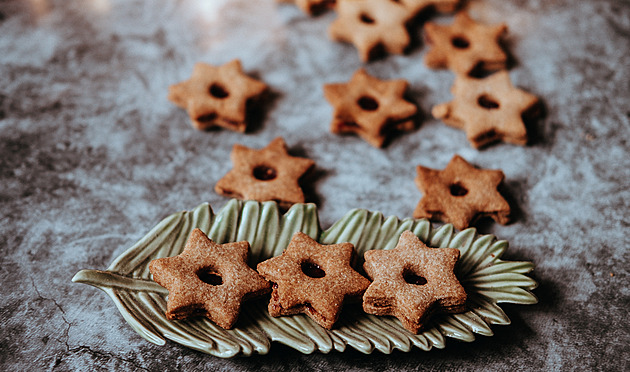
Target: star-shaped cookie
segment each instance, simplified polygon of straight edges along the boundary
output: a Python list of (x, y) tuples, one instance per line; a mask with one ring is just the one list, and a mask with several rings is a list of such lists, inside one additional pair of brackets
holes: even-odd
[(509, 222), (510, 206), (497, 189), (505, 177), (501, 170), (491, 170), (477, 169), (457, 154), (455, 155), (444, 170), (436, 170), (421, 166), (417, 166), (417, 176), (415, 180), (417, 186), (423, 195), (414, 212), (414, 218), (423, 218), (434, 219), (453, 224), (457, 229), (462, 230), (468, 227), (478, 217), (489, 216), (502, 225)]
[(437, 311), (452, 313), (465, 311), (466, 293), (453, 271), (460, 254), (457, 248), (429, 248), (409, 230), (402, 233), (396, 248), (389, 250), (370, 250), (365, 253), (364, 269), (373, 281), (363, 295), (363, 307), (365, 312), (376, 315), (392, 315), (397, 317), (406, 329), (415, 334), (423, 328), (431, 314)]
[(252, 149), (238, 144), (234, 145), (230, 156), (233, 164), (233, 169), (217, 182), (215, 188), (216, 192), (225, 196), (262, 201), (274, 200), (283, 208), (287, 208), (296, 203), (304, 203), (304, 195), (298, 180), (314, 166), (314, 161), (309, 159), (289, 156), (285, 142), (281, 137), (277, 137), (266, 147), (260, 150)]
[(232, 328), (237, 319), (243, 301), (269, 292), (271, 284), (246, 264), (250, 244), (246, 241), (223, 244), (218, 244), (209, 239), (200, 229), (194, 229), (189, 236), (183, 252), (177, 256), (157, 259), (150, 262), (149, 268), (155, 282), (169, 290), (166, 315), (168, 319), (183, 319), (191, 316), (202, 315), (207, 317), (222, 328), (228, 329)]
[(183, 109), (187, 110), (192, 123), (195, 128), (202, 130), (217, 126), (239, 132), (245, 132), (247, 127), (247, 115), (250, 103), (261, 96), (267, 88), (266, 84), (247, 75), (243, 72), (240, 60), (234, 60), (218, 67), (203, 63), (195, 64), (192, 75), (190, 79), (170, 86), (169, 90), (168, 99)]
[(372, 0), (344, 0), (338, 2), (336, 6), (338, 17), (329, 27), (329, 34), (330, 38), (337, 41), (353, 43), (357, 48), (361, 60), (365, 62), (385, 52), (393, 54), (402, 54), (411, 41), (405, 24), (414, 16), (409, 10), (394, 1)]
[(408, 82), (402, 79), (392, 80), (381, 80), (371, 76), (362, 68), (356, 71), (349, 82), (343, 83), (325, 84), (324, 89), (324, 94), (326, 98), (334, 108), (333, 119), (329, 130), (334, 133), (356, 133), (366, 141), (376, 147), (382, 147), (391, 132), (409, 130), (413, 129), (415, 125), (413, 118), (417, 113), (417, 106), (405, 100), (404, 95), (408, 87)]
[(469, 75), (478, 69), (484, 71), (492, 71), (506, 68), (507, 56), (499, 44), (499, 39), (507, 30), (507, 26), (503, 24), (493, 25), (486, 25), (475, 22), (466, 12), (460, 12), (455, 17), (454, 23), (450, 25), (442, 25), (431, 22), (426, 23), (424, 27), (427, 42), (431, 47), (424, 59), (426, 66), (433, 68), (449, 68), (457, 74)]
[(369, 280), (362, 276), (352, 268), (350, 264), (354, 253), (354, 246), (350, 243), (346, 243), (327, 245), (321, 245), (304, 233), (297, 232), (293, 236), (286, 250), (279, 256), (267, 260), (258, 264), (257, 269), (266, 279), (274, 283), (270, 302), (268, 308), (270, 315), (274, 317), (304, 313), (324, 328), (331, 329), (338, 318), (341, 311), (344, 300), (355, 297), (360, 297), (369, 285)]
[(523, 116), (534, 112), (539, 102), (537, 97), (513, 86), (507, 71), (500, 71), (482, 79), (476, 79), (464, 76), (458, 76), (451, 90), (454, 96), (453, 101), (435, 106), (431, 112), (434, 117), (442, 120), (447, 124), (465, 131), (468, 139), (476, 149), (499, 140), (519, 145), (525, 145), (528, 139)]

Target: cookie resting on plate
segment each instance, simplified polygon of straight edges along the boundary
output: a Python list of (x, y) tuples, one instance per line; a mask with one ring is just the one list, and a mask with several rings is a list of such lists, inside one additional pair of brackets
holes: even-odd
[(401, 236), (396, 247), (390, 250), (372, 250), (365, 252), (364, 269), (373, 281), (364, 294), (363, 301), (364, 312), (376, 315), (395, 315), (407, 330), (416, 334), (425, 326), (430, 316), (435, 312), (455, 313), (464, 311), (467, 297), (466, 293), (453, 271), (460, 254), (457, 248), (429, 248), (410, 231), (404, 231)]
[(205, 316), (221, 327), (227, 329), (232, 328), (238, 317), (242, 302), (268, 293), (271, 284), (246, 264), (250, 245), (247, 241), (219, 244), (211, 240), (199, 229), (194, 229), (189, 236), (183, 252), (176, 256), (157, 259), (150, 262), (149, 269), (155, 282), (169, 290), (166, 317), (171, 320), (201, 315)]
[(370, 282), (351, 267), (351, 263), (354, 253), (354, 246), (350, 243), (323, 245), (318, 243), (307, 235), (297, 231), (293, 236), (286, 250), (279, 256), (271, 258), (258, 264), (257, 269), (265, 278), (273, 283), (271, 298), (268, 308), (269, 314), (274, 317), (304, 313), (324, 328), (331, 329), (339, 317), (344, 301), (354, 298), (360, 298)]

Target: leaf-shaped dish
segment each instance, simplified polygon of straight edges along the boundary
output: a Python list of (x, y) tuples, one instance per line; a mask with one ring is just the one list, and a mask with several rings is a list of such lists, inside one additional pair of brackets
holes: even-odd
[[(368, 354), (375, 349), (388, 354), (395, 349), (409, 351), (414, 346), (424, 350), (445, 347), (445, 336), (468, 342), (473, 341), (476, 333), (487, 336), (493, 335), (490, 324), (506, 325), (511, 322), (496, 303), (534, 304), (538, 299), (530, 292), (537, 283), (525, 274), (534, 269), (531, 262), (510, 262), (499, 259), (509, 244), (490, 235), (477, 235), (474, 227), (455, 234), (450, 223), (434, 229), (427, 220), (399, 219), (393, 216), (385, 218), (381, 213), (358, 209), (351, 211), (327, 230), (321, 232), (316, 207), (312, 204), (297, 204), (282, 216), (275, 202), (264, 202), (231, 200), (216, 216), (208, 204), (203, 204), (191, 211), (176, 213), (164, 219), (144, 237), (120, 256), (105, 270), (82, 270), (73, 277), (73, 281), (92, 285), (105, 291), (112, 299), (125, 320), (146, 340), (164, 346), (166, 338), (196, 350), (225, 358), (237, 355), (265, 354), (269, 351), (272, 341), (280, 342), (304, 353), (342, 351), (348, 346)], [(415, 335), (405, 330), (397, 319), (392, 317), (378, 317), (361, 312), (360, 306), (346, 306), (335, 328), (327, 331), (303, 315), (273, 318), (268, 315), (265, 301), (248, 302), (244, 306), (234, 329), (226, 330), (203, 318), (169, 322), (165, 316), (167, 290), (151, 280), (148, 264), (153, 259), (177, 255), (182, 251), (188, 236), (194, 228), (199, 228), (217, 243), (247, 241), (251, 244), (250, 265), (280, 254), (288, 244), (294, 232), (301, 231), (324, 244), (352, 242), (361, 260), (365, 251), (373, 249), (393, 249), (403, 231), (410, 230), (429, 246), (458, 248), (462, 254), (455, 270), (468, 295), (468, 311), (460, 314), (436, 315), (422, 333)]]

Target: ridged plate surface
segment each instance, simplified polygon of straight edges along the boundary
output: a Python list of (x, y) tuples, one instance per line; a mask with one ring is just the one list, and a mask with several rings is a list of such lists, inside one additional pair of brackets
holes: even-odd
[[(475, 334), (492, 336), (491, 325), (506, 325), (511, 322), (497, 303), (535, 304), (538, 299), (530, 292), (538, 284), (526, 274), (533, 269), (533, 263), (504, 261), (500, 259), (509, 244), (490, 235), (478, 235), (473, 227), (455, 234), (450, 223), (434, 229), (427, 220), (400, 219), (361, 209), (352, 210), (327, 230), (321, 231), (315, 204), (296, 204), (283, 216), (274, 202), (262, 202), (232, 200), (216, 215), (208, 204), (202, 204), (193, 210), (174, 214), (164, 219), (144, 237), (120, 256), (105, 270), (82, 270), (73, 277), (72, 281), (92, 285), (105, 291), (112, 299), (125, 320), (146, 340), (162, 346), (167, 339), (206, 353), (225, 358), (238, 355), (267, 354), (273, 341), (280, 342), (304, 353), (343, 351), (349, 346), (366, 354), (376, 350), (389, 354), (394, 350), (408, 351), (415, 347), (425, 350), (445, 347), (445, 336), (468, 342), (475, 340)], [(148, 264), (153, 259), (173, 256), (180, 253), (189, 234), (194, 228), (200, 228), (214, 241), (221, 243), (246, 240), (251, 244), (250, 262), (255, 268), (255, 263), (280, 254), (287, 246), (293, 233), (301, 231), (325, 244), (350, 242), (355, 245), (361, 265), (364, 251), (375, 249), (393, 249), (403, 231), (410, 230), (429, 246), (458, 248), (462, 254), (455, 270), (468, 295), (468, 311), (458, 314), (436, 316), (422, 334), (414, 335), (405, 330), (396, 318), (375, 316), (363, 313), (359, 305), (346, 306), (339, 321), (333, 330), (326, 330), (303, 315), (273, 318), (268, 315), (265, 300), (245, 303), (235, 329), (224, 330), (204, 318), (180, 321), (169, 321), (164, 316), (168, 291), (151, 280)]]

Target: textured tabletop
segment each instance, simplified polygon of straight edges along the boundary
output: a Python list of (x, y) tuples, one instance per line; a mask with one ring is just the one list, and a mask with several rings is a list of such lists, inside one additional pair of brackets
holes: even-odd
[[(509, 30), (503, 42), (512, 59), (509, 71), (513, 84), (541, 98), (544, 117), (529, 124), (530, 145), (520, 146), (501, 143), (476, 151), (463, 133), (431, 117), (431, 107), (451, 100), (452, 72), (427, 68), (422, 61), (429, 47), (422, 41), (421, 25), (412, 27), (414, 43), (409, 52), (363, 64), (354, 46), (330, 41), (326, 31), (336, 16), (333, 10), (312, 18), (294, 6), (269, 0), (92, 0), (86, 1), (0, 0), (0, 281), (0, 369), (5, 370), (357, 370), (572, 370), (576, 369), (623, 370), (630, 368), (629, 286), (630, 154), (630, 4), (627, 0), (555, 1), (472, 0), (466, 5), (472, 17), (484, 23), (506, 23)], [(456, 153), (478, 167), (504, 170), (506, 195), (514, 211), (514, 222), (504, 226), (486, 220), (477, 225), (479, 232), (510, 241), (506, 259), (533, 261), (538, 305), (502, 305), (513, 324), (493, 327), (494, 337), (479, 336), (470, 344), (449, 339), (444, 350), (362, 354), (354, 350), (306, 355), (275, 342), (268, 354), (222, 360), (170, 342), (158, 347), (142, 338), (124, 321), (107, 295), (93, 287), (70, 282), (79, 269), (103, 269), (166, 216), (208, 202), (217, 212), (230, 200), (214, 192), (214, 184), (231, 169), (229, 154), (235, 143), (261, 149), (278, 136), (283, 136), (292, 155), (311, 158), (317, 163), (306, 188), (306, 199), (317, 205), (321, 226), (327, 228), (354, 207), (409, 218), (422, 195), (414, 183), (417, 165), (442, 169)], [(239, 58), (245, 71), (271, 87), (258, 124), (246, 134), (223, 130), (197, 131), (191, 126), (186, 112), (167, 100), (168, 86), (188, 78), (196, 61), (218, 65)], [(422, 113), (419, 128), (394, 138), (381, 150), (354, 136), (340, 136), (329, 132), (333, 109), (323, 97), (323, 84), (347, 81), (360, 66), (379, 78), (408, 80), (410, 96)], [(432, 15), (434, 22), (451, 23), (453, 15)]]

